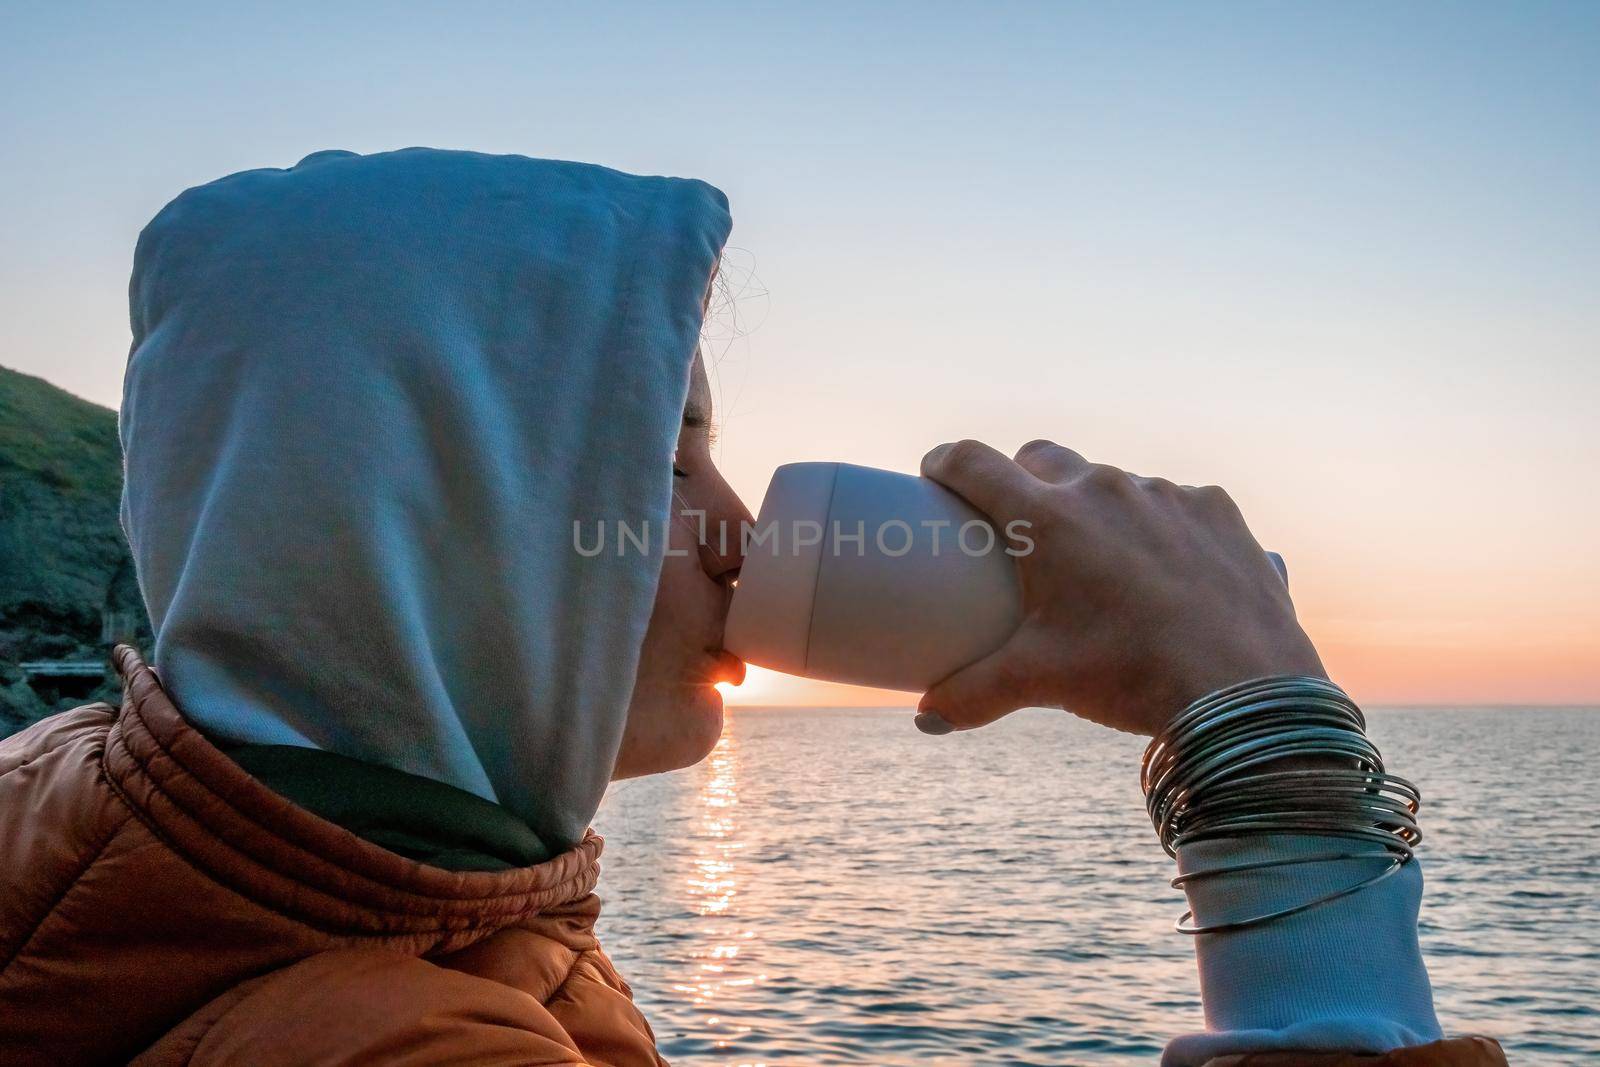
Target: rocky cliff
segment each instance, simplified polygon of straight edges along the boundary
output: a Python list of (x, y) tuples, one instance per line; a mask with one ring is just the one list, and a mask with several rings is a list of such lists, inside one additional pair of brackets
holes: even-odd
[[(116, 412), (73, 396), (41, 379), (0, 367), (0, 737), (55, 710), (98, 699), (121, 702), (107, 663), (111, 642), (127, 639), (148, 651), (151, 636), (118, 520), (121, 466)], [(28, 678), (20, 664), (40, 661), (97, 662), (108, 668), (106, 675), (84, 679)]]

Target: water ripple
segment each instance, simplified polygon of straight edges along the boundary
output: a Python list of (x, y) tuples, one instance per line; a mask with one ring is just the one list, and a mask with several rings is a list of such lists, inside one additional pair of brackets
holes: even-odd
[[(990, 729), (930, 741), (909, 727), (909, 713), (872, 710), (734, 710), (713, 756), (690, 771), (624, 783), (613, 790), (597, 822), (606, 839), (601, 936), (656, 1030), (664, 1055), (685, 1064), (1150, 1064), (1170, 1036), (1202, 1028), (1191, 944), (1170, 930), (1182, 897), (1166, 885), (1170, 865), (1144, 821), (1137, 785), (1139, 741), (1047, 712), (1023, 712)], [(1393, 769), (1418, 781), (1424, 790), (1426, 892), (1419, 929), (1445, 1031), (1487, 1033), (1504, 1041), (1514, 1063), (1600, 1063), (1600, 904), (1593, 885), (1600, 812), (1585, 786), (1600, 757), (1600, 714), (1571, 710), (1428, 710), (1373, 711), (1371, 729)]]

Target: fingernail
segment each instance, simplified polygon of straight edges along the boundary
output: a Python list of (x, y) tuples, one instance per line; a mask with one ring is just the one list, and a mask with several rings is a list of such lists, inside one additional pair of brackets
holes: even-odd
[(914, 723), (918, 730), (929, 735), (942, 735), (954, 732), (955, 727), (936, 712), (932, 711), (922, 711), (915, 716)]

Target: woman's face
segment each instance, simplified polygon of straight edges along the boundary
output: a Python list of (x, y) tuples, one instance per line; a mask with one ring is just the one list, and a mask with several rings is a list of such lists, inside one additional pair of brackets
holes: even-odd
[(696, 354), (674, 464), (674, 506), (669, 524), (670, 536), (654, 607), (643, 645), (622, 743), (613, 772), (614, 780), (688, 767), (708, 755), (722, 731), (723, 700), (713, 684), (720, 681), (740, 682), (744, 665), (722, 649), (723, 630), (734, 581), (742, 563), (742, 528), (752, 517), (715, 466), (711, 457), (712, 407), (708, 379), (701, 355)]

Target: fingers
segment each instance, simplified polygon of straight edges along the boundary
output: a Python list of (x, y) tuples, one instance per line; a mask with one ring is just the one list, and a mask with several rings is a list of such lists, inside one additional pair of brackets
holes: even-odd
[(1003, 525), (1020, 516), (1028, 501), (1039, 486), (1039, 480), (1015, 462), (990, 446), (978, 441), (968, 439), (939, 445), (926, 454), (921, 463), (921, 474), (956, 492), (997, 523)]
[(1023, 445), (1017, 452), (1015, 458), (1016, 463), (1042, 481), (1052, 483), (1060, 483), (1068, 481), (1084, 472), (1091, 465), (1081, 454), (1046, 439), (1036, 439)]
[(1040, 698), (1041, 668), (1031, 662), (1022, 642), (1014, 639), (994, 653), (958, 671), (934, 685), (919, 702), (916, 726), (925, 733), (938, 734), (984, 726), (1018, 709), (1035, 705)]

